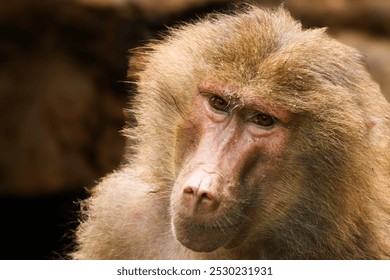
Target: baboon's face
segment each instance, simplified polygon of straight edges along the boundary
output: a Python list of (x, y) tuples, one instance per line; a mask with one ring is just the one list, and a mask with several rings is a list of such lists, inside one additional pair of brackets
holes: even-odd
[[(286, 145), (291, 133), (290, 124), (294, 118), (293, 114), (279, 107), (265, 103), (259, 98), (248, 96), (233, 87), (210, 80), (204, 80), (198, 85), (198, 89), (193, 96), (193, 103), (191, 111), (180, 126), (179, 133), (180, 143), (176, 147), (176, 160), (178, 175), (171, 198), (173, 228), (177, 239), (185, 246), (195, 251), (212, 251), (222, 246), (231, 247), (241, 243), (251, 230), (254, 217), (261, 211), (269, 212), (276, 207), (287, 207), (283, 195), (276, 195), (283, 186), (278, 178), (283, 169), (281, 163), (286, 153)], [(261, 227), (261, 221), (256, 221), (256, 227)]]

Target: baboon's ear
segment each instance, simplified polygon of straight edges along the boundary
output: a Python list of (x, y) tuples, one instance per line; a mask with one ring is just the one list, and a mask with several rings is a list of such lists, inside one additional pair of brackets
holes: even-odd
[(372, 145), (379, 148), (383, 148), (389, 145), (389, 142), (388, 135), (390, 135), (389, 123), (390, 122), (385, 119), (381, 117), (371, 116), (367, 119), (366, 125), (369, 130), (369, 138)]

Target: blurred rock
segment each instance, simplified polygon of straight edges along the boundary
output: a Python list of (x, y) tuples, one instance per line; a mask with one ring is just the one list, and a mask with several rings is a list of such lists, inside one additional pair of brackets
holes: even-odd
[(47, 191), (57, 191), (65, 186), (76, 186), (80, 181), (85, 182), (91, 181), (98, 174), (88, 165), (88, 160), (83, 151), (87, 149), (92, 141), (90, 130), (96, 123), (96, 117), (94, 112), (96, 99), (94, 86), (89, 76), (75, 65), (66, 56), (41, 54), (33, 57), (29, 57), (15, 64), (19, 66), (7, 82), (13, 86), (7, 89), (2, 88), (0, 111), (5, 117), (1, 118), (1, 126), (6, 132), (0, 143), (0, 166), (2, 182), (2, 186), (7, 186), (11, 189), (0, 188), (1, 192), (20, 192), (25, 193)]
[(114, 8), (125, 9), (129, 7), (135, 8), (145, 14), (154, 14), (167, 15), (205, 6), (211, 3), (228, 2), (227, 0), (162, 0), (98, 0), (74, 0), (77, 2), (84, 5), (95, 7), (106, 7)]
[(386, 0), (287, 0), (286, 3), (289, 8), (296, 17), (301, 19), (307, 26), (327, 26), (331, 28), (350, 28), (364, 30), (373, 33), (390, 35), (390, 1)]
[[(117, 16), (114, 11), (105, 12), (88, 9), (77, 5), (46, 1), (33, 4), (29, 1), (17, 0), (7, 7), (0, 16), (0, 32), (3, 36), (0, 42), (0, 126), (2, 132), (0, 136), (0, 195), (12, 195), (33, 196), (54, 193), (75, 188), (82, 188), (93, 185), (98, 178), (111, 171), (120, 163), (125, 141), (118, 131), (122, 129), (124, 122), (123, 108), (128, 100), (126, 90), (119, 80), (125, 79), (127, 63), (127, 49), (133, 46), (138, 39), (149, 36), (149, 32), (142, 33), (145, 28), (137, 22), (133, 22), (139, 29), (133, 32), (123, 28), (125, 20)], [(107, 136), (107, 131), (113, 134)]]

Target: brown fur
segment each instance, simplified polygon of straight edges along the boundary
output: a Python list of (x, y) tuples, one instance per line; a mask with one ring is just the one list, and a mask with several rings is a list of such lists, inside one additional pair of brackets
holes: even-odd
[[(266, 10), (255, 7), (230, 15), (219, 15), (175, 29), (162, 41), (148, 46), (148, 51), (134, 62), (140, 70), (136, 72), (138, 91), (132, 107), (138, 124), (125, 132), (133, 144), (128, 153), (129, 163), (116, 172), (104, 178), (84, 205), (83, 220), (77, 232), (77, 249), (72, 256), (77, 259), (328, 259), (390, 259), (389, 123), (390, 107), (367, 72), (363, 57), (356, 51), (328, 37), (323, 29), (304, 30), (284, 9)], [(185, 154), (186, 147), (181, 140), (180, 124), (190, 115), (192, 99), (198, 85), (205, 77), (237, 88), (244, 94), (285, 109), (295, 116), (282, 160), (272, 168), (281, 174), (273, 175), (282, 187), (262, 197), (261, 182), (257, 193), (252, 194), (259, 198), (254, 207), (258, 207), (250, 219), (252, 224), (245, 240), (231, 248), (219, 248), (211, 252), (195, 252), (178, 243), (172, 231), (171, 193), (181, 167), (181, 155)]]

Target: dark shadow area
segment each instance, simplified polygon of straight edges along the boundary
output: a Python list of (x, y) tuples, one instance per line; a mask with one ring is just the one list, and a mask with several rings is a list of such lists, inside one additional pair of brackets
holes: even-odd
[(71, 246), (72, 242), (72, 231), (77, 227), (77, 218), (78, 204), (76, 201), (86, 197), (86, 193), (80, 190), (76, 192), (67, 192), (44, 196), (36, 198), (30, 198), (4, 197), (0, 198), (0, 219), (2, 226), (0, 233), (1, 244), (0, 259), (12, 259), (10, 260), (31, 259), (62, 259), (66, 257), (66, 253)]

